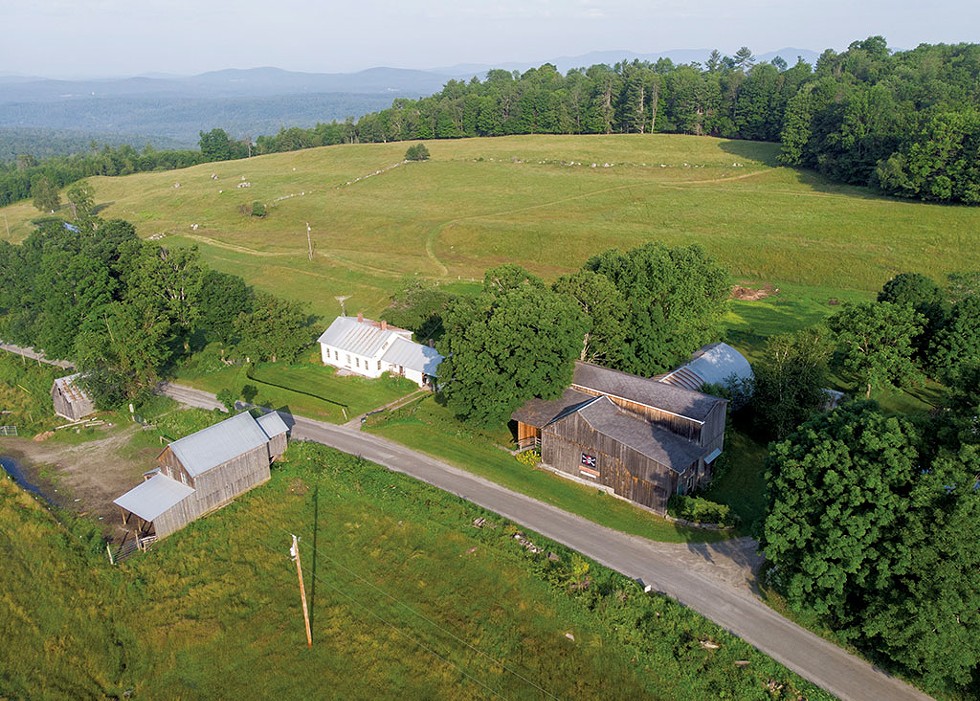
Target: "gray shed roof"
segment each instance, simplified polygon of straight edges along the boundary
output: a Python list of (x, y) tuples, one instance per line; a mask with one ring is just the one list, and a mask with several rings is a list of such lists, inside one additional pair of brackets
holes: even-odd
[(350, 353), (370, 358), (377, 357), (388, 349), (394, 337), (401, 337), (410, 340), (412, 332), (392, 326), (382, 329), (382, 324), (368, 319), (359, 319), (355, 317), (340, 316), (336, 318), (322, 335), (318, 339), (318, 343), (323, 344)]
[(197, 476), (214, 467), (267, 443), (270, 439), (256, 420), (246, 411), (203, 430), (173, 442), (168, 446), (190, 475)]
[(702, 422), (706, 420), (710, 413), (717, 405), (725, 400), (698, 392), (630, 374), (582, 362), (576, 361), (572, 386), (591, 390), (662, 410)]
[(545, 400), (538, 398), (530, 400), (512, 414), (512, 419), (537, 428), (542, 428), (553, 421), (565, 415), (568, 411), (576, 409), (587, 403), (596, 399), (594, 396), (582, 393), (569, 388), (556, 400)]
[(91, 402), (91, 400), (81, 386), (75, 381), (81, 377), (81, 373), (76, 373), (71, 375), (55, 379), (54, 384), (61, 392), (66, 399), (72, 403), (82, 401)]
[(723, 343), (716, 343), (704, 347), (697, 351), (688, 363), (660, 378), (661, 382), (697, 390), (704, 384), (723, 384), (733, 375), (740, 379), (753, 379), (754, 375), (751, 366), (745, 357), (730, 345)]
[(115, 504), (146, 521), (152, 521), (187, 497), (195, 491), (192, 487), (172, 479), (161, 473), (158, 474), (114, 500)]
[(255, 419), (263, 431), (270, 439), (275, 436), (283, 434), (288, 432), (288, 428), (278, 411), (272, 411)]
[(595, 430), (629, 447), (678, 473), (682, 473), (701, 457), (704, 450), (695, 444), (619, 409), (607, 396), (602, 398), (579, 409), (577, 413)]
[(436, 376), (438, 367), (444, 358), (433, 348), (398, 337), (395, 340), (381, 358), (384, 362), (400, 366), (424, 373), (430, 376)]

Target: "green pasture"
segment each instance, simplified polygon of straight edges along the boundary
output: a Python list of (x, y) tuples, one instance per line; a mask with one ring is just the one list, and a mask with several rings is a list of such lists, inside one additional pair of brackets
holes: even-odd
[[(347, 310), (377, 314), (404, 276), (419, 275), (446, 283), (480, 279), (487, 266), (516, 261), (549, 279), (579, 267), (589, 256), (611, 247), (629, 248), (653, 239), (676, 245), (699, 242), (745, 284), (775, 284), (789, 298), (816, 287), (820, 296), (844, 298), (869, 294), (897, 272), (916, 270), (941, 280), (947, 272), (980, 267), (980, 252), (972, 244), (980, 223), (980, 209), (922, 204), (879, 197), (865, 189), (835, 185), (811, 173), (774, 165), (778, 145), (675, 135), (614, 135), (606, 136), (531, 136), (429, 142), (431, 161), (402, 163), (405, 144), (345, 145), (204, 165), (182, 171), (91, 179), (103, 216), (130, 219), (144, 237), (158, 238), (167, 245), (196, 245), (217, 269), (241, 274), (254, 285), (307, 303), (312, 311), (329, 319), (341, 310), (334, 297), (348, 294)], [(13, 241), (25, 237), (37, 212), (26, 202), (5, 209)], [(240, 213), (240, 207), (257, 200), (267, 204), (269, 215), (260, 220)], [(308, 261), (307, 222), (316, 256)]]
[[(102, 551), (83, 542), (8, 480), (0, 480), (0, 542), (6, 563), (0, 570), (0, 624), (6, 635), (0, 650), (0, 696), (12, 698), (283, 698), (376, 699), (398, 692), (404, 698), (521, 699), (602, 697), (611, 699), (808, 698), (814, 701), (830, 698), (714, 624), (662, 596), (643, 594), (640, 586), (531, 533), (526, 535), (545, 551), (534, 555), (513, 538), (517, 527), (462, 500), (360, 460), (311, 444), (294, 444), (270, 482), (116, 567), (110, 567)], [(294, 565), (289, 556), (290, 533), (298, 534), (315, 645), (307, 650)]]

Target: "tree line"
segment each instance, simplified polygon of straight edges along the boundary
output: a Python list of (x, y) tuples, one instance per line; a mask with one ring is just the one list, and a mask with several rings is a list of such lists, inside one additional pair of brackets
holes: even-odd
[(487, 425), (506, 423), (514, 410), (533, 397), (556, 398), (570, 383), (575, 359), (648, 376), (663, 372), (688, 358), (693, 351), (715, 338), (717, 324), (729, 293), (728, 274), (697, 245), (672, 248), (655, 242), (624, 252), (612, 249), (590, 259), (578, 272), (560, 277), (551, 286), (518, 265), (506, 264), (486, 270), (482, 292), (473, 296), (455, 296), (432, 284), (412, 279), (382, 315), (390, 323), (413, 330), (420, 339), (433, 338), (444, 357), (439, 377), (443, 397), (456, 416), (471, 423)]
[(91, 190), (79, 187), (73, 203), (74, 215), (71, 222), (54, 219), (42, 222), (19, 246), (0, 240), (0, 339), (41, 349), (48, 357), (73, 359), (100, 408), (110, 408), (151, 389), (162, 376), (196, 352), (210, 347), (215, 361), (292, 360), (309, 347), (314, 338), (313, 319), (299, 305), (251, 288), (239, 277), (211, 270), (201, 260), (197, 248), (169, 248), (138, 239), (134, 225), (123, 220), (104, 221), (95, 216)]
[(449, 81), (439, 93), (418, 100), (396, 99), (390, 108), (342, 124), (318, 125), (312, 129), (287, 129), (258, 141), (261, 153), (345, 142), (375, 142), (530, 134), (677, 133), (780, 142), (782, 163), (810, 168), (840, 182), (873, 187), (891, 195), (943, 202), (980, 203), (980, 44), (922, 45), (910, 51), (891, 52), (884, 38), (877, 36), (852, 43), (845, 52), (823, 51), (814, 68), (800, 59), (791, 67), (782, 58), (757, 63), (747, 47), (728, 58), (715, 50), (704, 63), (676, 65), (666, 58), (653, 63), (636, 60), (561, 72), (549, 63), (522, 73), (491, 69), (483, 80)]
[(845, 52), (824, 51), (813, 68), (801, 59), (791, 66), (781, 58), (759, 63), (745, 46), (729, 58), (714, 50), (705, 62), (678, 65), (666, 58), (651, 63), (637, 60), (570, 70), (564, 76), (551, 63), (522, 72), (491, 69), (483, 79), (450, 80), (439, 93), (415, 100), (398, 97), (389, 108), (354, 119), (318, 124), (311, 128), (284, 127), (276, 134), (234, 140), (223, 128), (200, 133), (200, 151), (137, 150), (130, 146), (93, 148), (90, 153), (38, 161), (23, 155), (14, 163), (0, 164), (0, 206), (33, 196), (32, 187), (41, 176), (58, 188), (92, 175), (117, 175), (345, 143), (538, 134), (678, 133), (781, 143), (780, 160), (785, 164), (810, 168), (840, 182), (874, 187), (890, 195), (942, 202), (980, 203), (980, 44), (922, 45), (910, 51), (892, 52), (882, 36), (852, 43)]

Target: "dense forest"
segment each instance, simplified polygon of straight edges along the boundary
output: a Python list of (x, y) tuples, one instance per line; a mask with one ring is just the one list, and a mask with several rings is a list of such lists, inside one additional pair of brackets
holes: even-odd
[(29, 197), (39, 177), (60, 188), (90, 175), (119, 175), (145, 170), (179, 168), (202, 162), (345, 143), (537, 134), (675, 133), (780, 142), (782, 163), (814, 169), (838, 182), (874, 187), (888, 194), (931, 201), (980, 204), (980, 44), (922, 45), (910, 51), (890, 52), (885, 39), (877, 36), (852, 43), (845, 52), (825, 51), (813, 67), (801, 60), (790, 66), (781, 58), (759, 63), (744, 46), (732, 58), (715, 51), (704, 63), (677, 65), (665, 58), (653, 63), (638, 60), (571, 70), (563, 76), (551, 63), (522, 73), (491, 69), (483, 79), (450, 80), (439, 93), (419, 99), (396, 98), (389, 108), (352, 120), (324, 122), (309, 128), (283, 126), (277, 134), (235, 140), (223, 128), (201, 133), (200, 151), (167, 151), (108, 146), (79, 155), (38, 161), (28, 155), (0, 166), (0, 206)]

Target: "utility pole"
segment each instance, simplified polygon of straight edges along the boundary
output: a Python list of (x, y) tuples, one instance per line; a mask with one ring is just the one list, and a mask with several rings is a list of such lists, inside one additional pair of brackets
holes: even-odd
[(313, 261), (314, 252), (313, 251), (313, 246), (311, 238), (311, 227), (308, 221), (306, 224), (307, 235), (308, 241), (308, 257), (311, 262)]
[(303, 580), (297, 536), (292, 535), (292, 545), (290, 550), (290, 554), (297, 566), (297, 571), (303, 611), (308, 648), (312, 648), (312, 639), (309, 615), (308, 610), (304, 583)]

